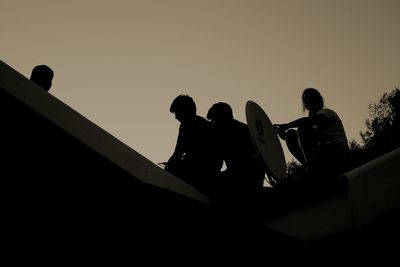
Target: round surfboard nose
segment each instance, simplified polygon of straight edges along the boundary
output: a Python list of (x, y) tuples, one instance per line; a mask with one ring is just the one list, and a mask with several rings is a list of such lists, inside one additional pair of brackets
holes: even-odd
[(267, 171), (267, 175), (278, 181), (285, 180), (287, 168), (284, 153), (280, 141), (270, 120), (262, 108), (256, 103), (249, 100), (246, 104), (246, 118), (251, 138), (255, 148), (265, 163)]

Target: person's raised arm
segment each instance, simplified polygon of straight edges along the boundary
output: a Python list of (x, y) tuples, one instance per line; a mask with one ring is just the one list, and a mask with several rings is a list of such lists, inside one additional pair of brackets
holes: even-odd
[(321, 114), (316, 114), (318, 115), (307, 117), (303, 117), (290, 122), (285, 124), (274, 124), (274, 127), (278, 135), (283, 139), (285, 139), (284, 136), (286, 131), (291, 128), (306, 127), (310, 127), (315, 126), (319, 127), (324, 126), (328, 122), (328, 118), (325, 116)]

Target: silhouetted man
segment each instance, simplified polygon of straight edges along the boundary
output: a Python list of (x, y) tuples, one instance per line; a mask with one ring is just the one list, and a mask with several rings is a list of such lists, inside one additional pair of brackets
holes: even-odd
[(205, 194), (209, 194), (212, 180), (218, 173), (222, 166), (222, 160), (219, 159), (216, 152), (215, 133), (212, 124), (202, 117), (196, 115), (196, 107), (195, 103), (191, 97), (187, 95), (180, 95), (173, 100), (170, 108), (170, 112), (175, 114), (175, 118), (180, 122), (179, 133), (175, 149), (167, 163), (165, 169), (183, 180)]
[(32, 81), (42, 88), (46, 91), (48, 92), (50, 89), (52, 85), (52, 81), (54, 76), (54, 74), (53, 70), (49, 67), (45, 65), (38, 65), (33, 68), (30, 79)]
[(226, 170), (220, 173), (218, 182), (219, 186), (218, 192), (225, 195), (221, 197), (227, 196), (228, 200), (236, 199), (242, 202), (249, 200), (262, 191), (265, 174), (265, 169), (262, 160), (257, 155), (250, 137), (248, 126), (238, 120), (234, 119), (231, 107), (226, 103), (218, 102), (211, 107), (208, 112), (207, 117), (215, 126), (217, 132), (219, 153), (223, 159), (226, 165)]

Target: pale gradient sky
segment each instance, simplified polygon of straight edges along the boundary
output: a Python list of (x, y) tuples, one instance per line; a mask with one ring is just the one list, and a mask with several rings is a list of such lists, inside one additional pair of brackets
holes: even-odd
[[(166, 161), (174, 150), (179, 124), (169, 110), (170, 103), (179, 94), (190, 94), (197, 104), (199, 115), (205, 116), (209, 107), (219, 100), (231, 104), (236, 118), (245, 122), (244, 108), (247, 100), (252, 100), (262, 106), (274, 123), (287, 122), (303, 115), (301, 107), (301, 94), (304, 87), (318, 88), (326, 100), (326, 106), (332, 108), (341, 116), (349, 139), (359, 139), (359, 130), (365, 130), (364, 121), (368, 116), (368, 103), (378, 100), (382, 94), (400, 86), (400, 0), (201, 0), (108, 0), (0, 0), (1, 59), (27, 77), (35, 65), (46, 64), (56, 71), (51, 93), (137, 151), (154, 162)], [(291, 158), (286, 151), (287, 161)]]

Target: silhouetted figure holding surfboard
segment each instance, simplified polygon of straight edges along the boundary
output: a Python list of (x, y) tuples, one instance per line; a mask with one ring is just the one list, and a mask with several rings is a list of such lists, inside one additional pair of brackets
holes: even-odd
[[(333, 176), (337, 175), (343, 171), (347, 162), (349, 151), (348, 144), (344, 128), (341, 120), (335, 111), (324, 107), (324, 101), (319, 91), (313, 88), (308, 88), (303, 91), (302, 98), (303, 110), (308, 110), (309, 115), (285, 124), (276, 124), (274, 125), (280, 138), (286, 141), (287, 146), (289, 150), (304, 167), (305, 174), (309, 177), (326, 176)], [(298, 128), (296, 130), (291, 128)]]
[(173, 100), (170, 108), (170, 112), (175, 114), (175, 118), (180, 122), (179, 133), (175, 149), (172, 155), (165, 166), (165, 170), (175, 175), (205, 194), (209, 194), (211, 183), (214, 178), (219, 172), (222, 166), (222, 161), (216, 152), (216, 138), (213, 125), (203, 117), (196, 115), (196, 107), (195, 103), (191, 97), (187, 95), (180, 95)]
[(38, 65), (33, 68), (31, 75), (30, 80), (48, 92), (50, 89), (52, 85), (52, 81), (54, 76), (54, 72), (51, 68), (46, 65)]
[(234, 119), (231, 107), (227, 103), (219, 102), (211, 107), (208, 112), (207, 117), (214, 125), (217, 133), (218, 141), (218, 151), (226, 165), (226, 170), (222, 171), (216, 180), (217, 194), (223, 194), (215, 196), (221, 198), (226, 198), (227, 201), (237, 199), (242, 202), (250, 199), (262, 191), (265, 174), (264, 164), (261, 158), (257, 157), (257, 155), (250, 137), (248, 126), (238, 120)]

